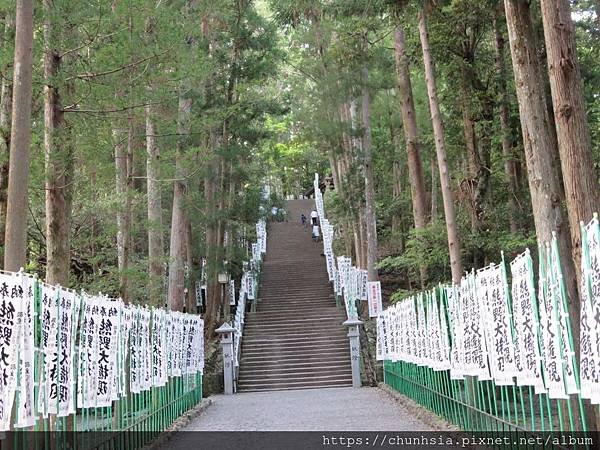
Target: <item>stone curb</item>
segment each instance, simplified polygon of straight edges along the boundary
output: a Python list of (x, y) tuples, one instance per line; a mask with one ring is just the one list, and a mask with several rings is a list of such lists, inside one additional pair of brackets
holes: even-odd
[(378, 384), (378, 388), (394, 400), (406, 408), (414, 415), (415, 419), (432, 428), (436, 431), (460, 431), (460, 429), (425, 408), (421, 405), (412, 400), (389, 387), (386, 383), (380, 382)]
[(211, 398), (205, 398), (196, 406), (186, 412), (179, 418), (167, 429), (163, 432), (154, 440), (149, 444), (143, 447), (142, 450), (157, 450), (166, 443), (178, 432), (187, 426), (195, 418), (205, 411), (213, 402)]

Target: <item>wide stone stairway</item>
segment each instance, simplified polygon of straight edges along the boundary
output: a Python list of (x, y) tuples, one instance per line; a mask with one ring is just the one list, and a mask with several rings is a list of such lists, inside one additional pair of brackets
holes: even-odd
[(346, 329), (342, 324), (346, 318), (344, 309), (336, 307), (333, 291), (328, 281), (325, 259), (322, 255), (322, 242), (315, 243), (311, 239), (311, 227), (304, 228), (299, 221), (302, 211), (308, 219), (315, 202), (311, 200), (292, 200), (287, 203), (287, 222), (271, 223), (268, 233), (267, 252), (263, 267), (256, 313), (249, 313), (245, 323), (238, 384), (238, 391), (262, 391), (352, 386), (349, 344)]

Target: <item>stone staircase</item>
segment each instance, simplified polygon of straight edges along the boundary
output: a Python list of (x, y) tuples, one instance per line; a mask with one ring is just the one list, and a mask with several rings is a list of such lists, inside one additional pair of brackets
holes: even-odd
[(268, 234), (267, 253), (264, 261), (256, 313), (248, 313), (244, 329), (238, 384), (238, 391), (263, 391), (352, 386), (349, 344), (346, 329), (342, 324), (346, 318), (344, 309), (336, 307), (332, 289), (328, 281), (325, 260), (322, 254), (322, 242), (315, 243), (311, 240), (310, 227), (303, 228), (300, 222), (300, 215), (303, 211), (307, 218), (314, 204), (312, 200), (291, 200), (287, 206), (289, 222), (271, 223)]

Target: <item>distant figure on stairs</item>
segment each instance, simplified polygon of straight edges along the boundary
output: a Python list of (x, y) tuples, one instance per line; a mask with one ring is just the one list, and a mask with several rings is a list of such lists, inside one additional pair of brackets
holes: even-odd
[(314, 224), (312, 228), (312, 238), (314, 242), (318, 242), (319, 240), (320, 235), (319, 226), (315, 224)]
[(318, 214), (315, 208), (311, 212), (311, 222), (313, 226), (317, 225), (318, 219)]
[(301, 222), (304, 228), (308, 227), (307, 226), (307, 219), (303, 212), (301, 215)]

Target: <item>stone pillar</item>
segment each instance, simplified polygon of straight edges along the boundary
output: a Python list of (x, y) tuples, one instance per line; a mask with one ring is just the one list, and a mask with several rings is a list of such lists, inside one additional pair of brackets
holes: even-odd
[(234, 394), (234, 367), (233, 360), (234, 362), (233, 347), (233, 334), (236, 330), (229, 323), (226, 322), (215, 331), (219, 334), (223, 357), (224, 383), (224, 394), (229, 395)]
[(357, 388), (361, 387), (360, 355), (360, 349), (359, 326), (364, 323), (358, 319), (348, 319), (342, 324), (348, 327), (348, 333), (351, 357), (352, 379), (353, 387)]

